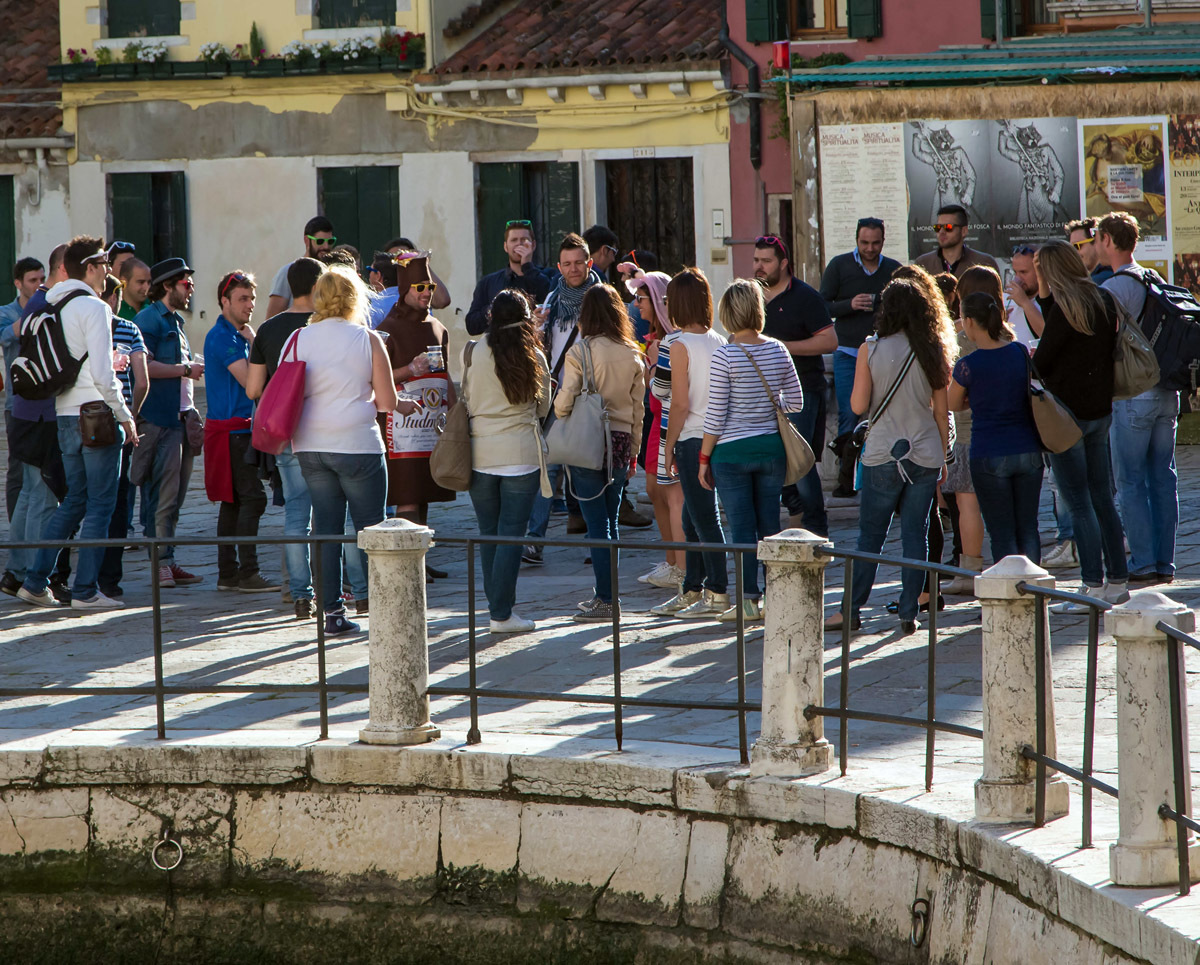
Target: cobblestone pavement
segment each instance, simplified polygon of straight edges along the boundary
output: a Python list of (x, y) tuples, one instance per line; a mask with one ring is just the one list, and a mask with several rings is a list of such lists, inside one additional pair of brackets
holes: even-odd
[[(180, 546), (179, 563), (205, 577), (201, 585), (162, 591), (166, 683), (170, 685), (316, 682), (316, 622), (300, 623), (277, 595), (217, 593), (214, 549)], [(146, 555), (126, 553), (125, 611), (77, 616), (67, 611), (40, 611), (0, 595), (0, 686), (139, 686), (153, 683), (151, 593)], [(479, 635), (479, 683), (489, 687), (559, 693), (611, 694), (613, 665), (610, 627), (572, 623), (576, 603), (591, 596), (591, 571), (584, 548), (547, 548), (545, 567), (522, 567), (517, 610), (539, 622), (535, 634), (497, 639)], [(652, 529), (623, 534), (647, 546), (621, 554), (623, 694), (702, 701), (736, 698), (736, 654), (732, 630), (721, 624), (661, 620), (647, 611), (670, 594), (634, 581), (658, 561)], [(883, 568), (864, 618), (864, 632), (852, 638), (851, 704), (897, 714), (924, 715), (927, 633), (902, 638), (883, 605), (898, 594), (897, 569)], [(153, 737), (153, 698), (116, 696), (0, 699), (0, 745), (109, 741)], [(203, 739), (223, 735), (245, 742), (280, 731), (301, 742), (318, 738), (318, 715), (315, 695), (174, 696), (166, 700), (169, 734)], [(502, 734), (546, 735), (561, 740), (561, 753), (613, 745), (613, 714), (610, 708), (548, 701), (479, 701), (485, 743)], [(975, 602), (953, 597), (940, 622), (936, 647), (938, 718), (981, 727), (979, 607)], [(443, 544), (431, 550), (430, 561), (451, 574), (428, 588), (431, 683), (460, 687), (467, 681), (467, 571), (463, 547)], [(625, 740), (675, 743), (679, 751), (714, 760), (736, 760), (737, 716), (714, 710), (629, 710), (625, 714)], [(1086, 618), (1052, 617), (1055, 694), (1061, 759), (1079, 762), (1085, 696)], [(1196, 575), (1200, 544), (1200, 449), (1181, 446), (1180, 573), (1169, 594), (1192, 607), (1200, 596)], [(918, 770), (925, 751), (922, 730), (857, 722), (850, 724), (850, 760), (889, 760)], [(1096, 763), (1102, 773), (1116, 769), (1114, 649), (1109, 639), (1100, 646)], [(367, 635), (329, 640), (328, 665), (331, 684), (367, 682)], [(213, 535), (217, 509), (204, 499), (202, 467), (198, 463), (180, 527), (180, 537)], [(332, 735), (352, 739), (368, 717), (366, 696), (348, 695), (330, 699)], [(442, 537), (469, 535), (475, 527), (465, 494), (454, 504), (434, 506), (429, 522)], [(940, 735), (936, 746), (939, 766), (978, 771), (978, 741)], [(465, 699), (435, 698), (432, 718), (448, 733), (465, 733), (469, 720)], [(746, 634), (748, 695), (758, 699), (761, 664), (761, 627)], [(839, 684), (839, 638), (826, 640), (827, 703), (836, 703)], [(834, 510), (832, 536), (838, 545), (855, 545), (855, 509)], [(831, 612), (840, 600), (841, 567), (831, 566), (827, 574), (826, 605)], [(282, 508), (272, 506), (263, 520), (262, 534), (282, 534)], [(260, 553), (266, 575), (279, 575), (279, 550), (265, 549)], [(1043, 507), (1043, 534), (1053, 534), (1048, 492)], [(566, 519), (555, 516), (549, 536), (562, 537)], [(897, 523), (884, 553), (899, 555)], [(1078, 580), (1078, 571), (1057, 571), (1060, 581)], [(479, 580), (480, 626), (487, 616)], [(750, 740), (758, 729), (757, 715), (749, 715)], [(1200, 655), (1191, 652), (1190, 664), (1200, 670)], [(1200, 689), (1193, 673), (1190, 691)]]

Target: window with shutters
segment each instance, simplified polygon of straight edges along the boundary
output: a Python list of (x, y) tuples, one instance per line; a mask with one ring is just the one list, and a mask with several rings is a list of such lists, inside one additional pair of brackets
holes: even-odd
[(847, 27), (847, 0), (792, 0), (791, 19), (794, 33), (798, 35), (814, 33), (829, 34), (845, 34)]
[(109, 174), (108, 179), (110, 239), (134, 243), (138, 258), (150, 265), (169, 257), (189, 257), (187, 205), (185, 174), (180, 171)]
[[(387, 243), (400, 235), (399, 166), (364, 166), (318, 169), (318, 211), (331, 221), (339, 244), (349, 244), (357, 249), (364, 264), (369, 264), (375, 252), (383, 250)], [(412, 239), (419, 245), (421, 239)]]
[[(11, 270), (17, 261), (16, 244), (14, 190), (15, 192), (14, 176), (0, 176), (0, 304), (9, 304), (16, 296)], [(34, 255), (40, 258), (44, 256)]]
[(108, 38), (123, 38), (176, 36), (180, 34), (181, 8), (180, 0), (107, 0), (106, 12)]
[(533, 260), (543, 266), (556, 264), (559, 243), (567, 233), (582, 231), (579, 184), (579, 165), (574, 162), (498, 162), (477, 164), (476, 207), (477, 260), (480, 275), (496, 271), (506, 266), (507, 257), (502, 247), (507, 223), (516, 220), (529, 220), (532, 224), (537, 245)]
[(377, 26), (396, 26), (396, 0), (317, 0), (315, 6), (320, 28), (326, 29)]

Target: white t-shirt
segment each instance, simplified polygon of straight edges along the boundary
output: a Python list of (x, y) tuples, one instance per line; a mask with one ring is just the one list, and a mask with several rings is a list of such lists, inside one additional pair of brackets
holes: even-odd
[[(310, 451), (349, 454), (383, 453), (385, 449), (376, 418), (377, 413), (372, 384), (372, 334), (366, 327), (337, 318), (327, 318), (299, 330), (296, 351), (297, 358), (306, 362), (303, 409), (292, 442), (293, 452)], [(285, 342), (280, 360), (288, 350)]]
[(689, 411), (679, 436), (679, 441), (702, 438), (704, 433), (704, 424), (709, 402), (710, 371), (713, 356), (720, 347), (727, 344), (727, 340), (710, 329), (703, 333), (680, 332), (677, 337), (677, 343), (682, 345), (688, 353), (688, 395)]

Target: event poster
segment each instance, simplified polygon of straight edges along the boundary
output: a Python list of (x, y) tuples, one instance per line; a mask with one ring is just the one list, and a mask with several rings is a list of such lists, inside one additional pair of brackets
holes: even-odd
[(1072, 186), (1077, 182), (1076, 123), (1072, 117), (993, 120), (916, 121), (905, 124), (905, 166), (911, 201), (909, 213), (909, 255), (915, 257), (936, 247), (937, 209), (956, 203), (967, 209), (970, 226), (968, 245), (1006, 261), (1015, 245), (1042, 243), (1052, 238), (1062, 238), (1062, 224), (1078, 216)]
[(1079, 120), (1080, 198), (1086, 216), (1100, 218), (1110, 213), (1124, 211), (1138, 219), (1141, 234), (1136, 258), (1140, 264), (1153, 268), (1166, 278), (1173, 262), (1171, 216), (1168, 204), (1168, 169), (1166, 153), (1167, 118), (1160, 116)]
[(821, 189), (822, 238), (826, 262), (836, 255), (856, 248), (856, 223), (862, 217), (877, 217), (885, 223), (885, 252), (902, 261), (907, 260), (907, 244), (903, 230), (907, 220), (908, 203), (904, 172), (903, 124), (838, 125), (821, 126), (819, 133)]
[(1171, 219), (1174, 261), (1171, 279), (1172, 283), (1189, 289), (1200, 297), (1200, 115), (1171, 115), (1168, 128), (1169, 162), (1169, 204)]

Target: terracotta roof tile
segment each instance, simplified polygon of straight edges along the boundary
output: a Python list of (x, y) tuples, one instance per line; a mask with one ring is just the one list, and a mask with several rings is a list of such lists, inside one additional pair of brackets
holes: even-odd
[[(0, 3), (0, 61), (4, 66), (4, 88), (44, 89), (52, 86), (47, 77), (47, 65), (58, 62), (60, 41), (57, 2)], [(37, 93), (32, 91), (25, 93), (14, 92), (0, 95), (0, 138), (52, 137), (60, 128), (62, 123), (61, 110), (52, 104), (46, 107), (7, 107), (3, 104), (57, 101), (56, 94)]]
[[(526, 0), (505, 13), (491, 26), (434, 69), (440, 75), (546, 69), (645, 65), (718, 60), (722, 52), (718, 39), (725, 0), (610, 0), (604, 5), (554, 0)], [(486, 1), (466, 11), (447, 31), (448, 36), (466, 32), (463, 22), (473, 23), (499, 4)]]

